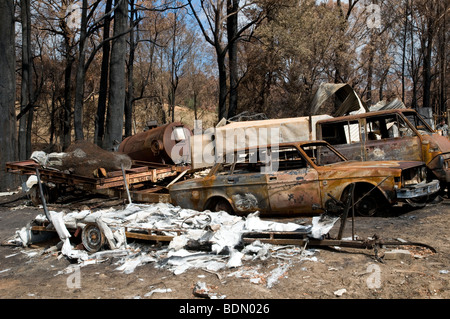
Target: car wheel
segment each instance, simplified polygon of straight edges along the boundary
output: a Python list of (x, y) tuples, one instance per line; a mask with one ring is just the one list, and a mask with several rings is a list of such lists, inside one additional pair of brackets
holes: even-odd
[[(51, 188), (44, 184), (42, 184), (42, 185), (44, 196), (46, 203), (54, 203), (57, 199), (59, 195), (58, 190), (57, 188)], [(40, 193), (39, 186), (38, 185), (34, 185), (29, 189), (30, 198), (34, 206), (38, 206), (42, 204), (42, 201)]]
[(362, 216), (368, 217), (373, 216), (377, 213), (379, 207), (378, 200), (377, 196), (371, 195), (369, 194), (364, 197), (360, 196), (356, 199), (355, 200), (356, 206), (355, 204), (355, 209), (358, 214)]

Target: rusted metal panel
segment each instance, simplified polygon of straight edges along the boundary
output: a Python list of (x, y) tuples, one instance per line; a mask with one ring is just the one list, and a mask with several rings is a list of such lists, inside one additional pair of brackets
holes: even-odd
[(231, 205), (235, 213), (240, 214), (244, 214), (258, 210), (263, 213), (270, 210), (267, 189), (266, 176), (259, 173), (257, 177), (250, 177), (247, 183), (247, 176), (229, 177), (231, 176), (213, 176), (202, 179), (190, 181), (185, 187), (180, 187), (181, 183), (172, 185), (169, 189), (176, 186), (178, 195), (176, 196), (171, 196), (172, 204), (201, 211), (207, 209), (214, 209), (212, 206), (214, 201), (225, 200)]
[[(365, 146), (365, 153), (364, 160), (392, 160), (405, 159), (413, 161), (422, 161), (423, 159), (420, 138), (416, 136), (417, 137), (406, 137), (399, 139), (388, 139), (381, 141), (380, 140), (374, 141), (366, 141)], [(337, 147), (338, 151), (342, 148)]]
[(313, 206), (321, 206), (322, 201), (321, 196), (319, 176), (317, 170), (308, 168), (302, 168), (300, 169), (287, 172), (283, 171), (272, 174), (268, 176), (268, 189), (270, 201), (270, 207), (272, 211), (276, 211), (285, 214), (295, 214), (304, 211), (310, 211)]
[(133, 202), (156, 203), (171, 203), (171, 199), (169, 194), (159, 193), (151, 193), (143, 191), (143, 192), (136, 191), (132, 191), (130, 192)]

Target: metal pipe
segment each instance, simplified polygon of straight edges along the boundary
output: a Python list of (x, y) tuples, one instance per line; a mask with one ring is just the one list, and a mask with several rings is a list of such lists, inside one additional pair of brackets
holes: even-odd
[(48, 210), (46, 203), (46, 202), (42, 185), (40, 177), (39, 169), (37, 167), (36, 170), (36, 174), (39, 188), (40, 192), (40, 195), (43, 206), (44, 211), (47, 218), (49, 222), (52, 222)]
[(121, 165), (122, 173), (124, 181), (124, 183), (127, 193), (129, 204), (132, 204), (131, 198), (129, 190), (127, 181), (125, 171), (122, 163)]
[(353, 201), (353, 192), (355, 185), (353, 182), (350, 186), (348, 193), (349, 195), (346, 200), (343, 214), (341, 218), (341, 224), (338, 235), (338, 239), (341, 240), (343, 235), (343, 233), (346, 223), (348, 215), (348, 212)]

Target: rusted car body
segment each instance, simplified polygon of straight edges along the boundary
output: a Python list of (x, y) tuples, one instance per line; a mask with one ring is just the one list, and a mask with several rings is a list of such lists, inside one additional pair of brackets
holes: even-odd
[(401, 201), (423, 199), (439, 191), (439, 181), (427, 181), (427, 170), (424, 162), (408, 161), (385, 161), (371, 162), (349, 161), (325, 141), (309, 141), (305, 142), (288, 143), (255, 149), (246, 149), (234, 153), (233, 160), (215, 165), (206, 177), (190, 179), (173, 184), (169, 188), (172, 203), (181, 207), (199, 210), (223, 210), (241, 215), (257, 211), (264, 215), (317, 215), (336, 208), (337, 203), (345, 201), (349, 194), (350, 184), (355, 183), (354, 199), (356, 211), (363, 215), (372, 215)]
[(344, 116), (316, 122), (316, 131), (317, 139), (326, 140), (349, 159), (362, 161), (375, 160), (412, 160), (425, 162), (434, 175), (441, 183), (442, 189), (450, 184), (450, 140), (434, 131), (428, 124), (414, 109), (395, 109), (391, 110), (364, 113), (356, 115)]

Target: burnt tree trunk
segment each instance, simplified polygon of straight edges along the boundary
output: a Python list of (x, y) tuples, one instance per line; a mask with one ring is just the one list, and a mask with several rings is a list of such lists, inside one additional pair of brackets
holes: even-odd
[(125, 98), (126, 98), (125, 81), (126, 35), (128, 16), (128, 1), (124, 0), (116, 0), (114, 4), (119, 5), (114, 14), (114, 36), (117, 36), (112, 43), (110, 63), (110, 80), (109, 103), (106, 119), (106, 130), (104, 139), (103, 148), (107, 150), (113, 150), (122, 141), (123, 129), (123, 121)]
[(430, 107), (431, 93), (431, 81), (432, 83), (431, 75), (432, 71), (431, 60), (433, 40), (433, 21), (429, 18), (427, 24), (427, 30), (422, 43), (423, 57), (423, 75), (422, 73), (423, 81), (423, 100), (422, 107)]
[(33, 108), (29, 106), (32, 105), (33, 88), (32, 73), (31, 35), (31, 23), (30, 0), (20, 0), (21, 12), (22, 38), (22, 65), (21, 98), (21, 110), (27, 110), (27, 116), (24, 115), (20, 117), (19, 123), (18, 152), (19, 160), (23, 160), (28, 159), (31, 154), (31, 132), (33, 116)]
[[(71, 85), (72, 71), (74, 59), (71, 55), (71, 53), (67, 51), (66, 61), (66, 65), (64, 73), (64, 100), (63, 109), (61, 121), (61, 129), (62, 137), (61, 135), (62, 146), (63, 150), (67, 149), (71, 143), (71, 114), (72, 110), (71, 91)], [(70, 48), (67, 49), (70, 50)]]
[(227, 114), (227, 118), (230, 118), (236, 115), (237, 106), (238, 100), (238, 71), (237, 50), (238, 52), (237, 44), (238, 40), (236, 39), (238, 30), (238, 18), (239, 0), (227, 0), (227, 30), (228, 46), (229, 68), (230, 86), (229, 105)]
[(0, 83), (0, 167), (0, 191), (6, 191), (15, 188), (18, 184), (17, 178), (12, 174), (6, 173), (4, 168), (6, 162), (17, 160), (17, 145), (16, 130), (15, 107), (16, 80), (15, 75), (15, 49), (14, 6), (14, 0), (2, 0), (0, 3), (0, 53)]
[(133, 80), (134, 74), (134, 64), (136, 45), (134, 26), (136, 18), (136, 12), (134, 8), (134, 0), (130, 0), (130, 25), (129, 46), (128, 71), (127, 75), (128, 79), (128, 88), (126, 96), (125, 111), (125, 133), (124, 137), (132, 136), (132, 120), (134, 100), (134, 84)]
[[(103, 53), (102, 55), (102, 59), (100, 75), (99, 98), (98, 97), (97, 113), (95, 118), (95, 122), (94, 143), (102, 148), (102, 143), (104, 135), (105, 117), (106, 111), (108, 87), (109, 71), (110, 49), (111, 48), (110, 41), (105, 41), (107, 39), (110, 37), (110, 28), (111, 16), (107, 15), (104, 20), (103, 35), (103, 39), (104, 43), (102, 49)], [(105, 10), (105, 14), (112, 10), (112, 0), (107, 0)]]
[(87, 25), (87, 7), (88, 5), (87, 0), (83, 0), (82, 4), (81, 23), (80, 33), (79, 48), (79, 59), (77, 68), (76, 81), (75, 95), (74, 110), (74, 122), (75, 140), (84, 140), (83, 127), (83, 105), (85, 82), (85, 76), (86, 72), (85, 65), (85, 59), (86, 55), (85, 50), (86, 35)]
[(225, 60), (226, 51), (220, 49), (216, 47), (219, 76), (219, 101), (218, 118), (219, 122), (222, 118), (227, 118), (227, 109), (226, 105), (227, 93), (228, 89), (227, 88), (227, 76)]

